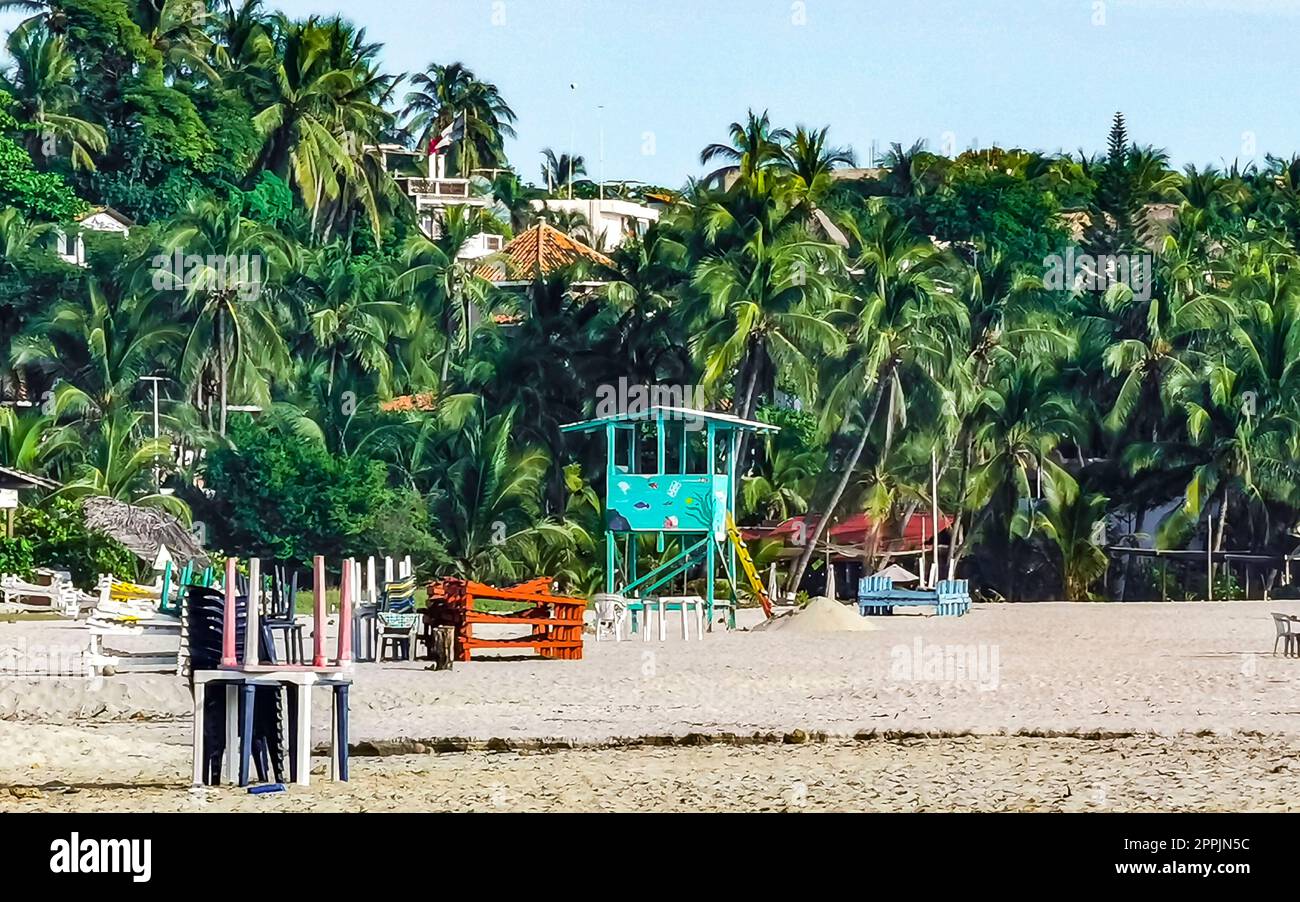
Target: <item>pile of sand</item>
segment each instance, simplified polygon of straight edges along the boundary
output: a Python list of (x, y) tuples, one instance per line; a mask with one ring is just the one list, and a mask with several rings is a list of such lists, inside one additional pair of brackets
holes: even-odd
[(867, 618), (860, 616), (855, 605), (847, 605), (827, 597), (816, 597), (801, 610), (755, 625), (754, 630), (782, 630), (794, 633), (816, 633), (873, 631), (880, 628)]

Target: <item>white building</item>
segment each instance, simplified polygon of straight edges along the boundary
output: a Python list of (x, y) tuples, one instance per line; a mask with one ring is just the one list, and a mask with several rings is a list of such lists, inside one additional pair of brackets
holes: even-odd
[[(384, 167), (415, 207), (420, 228), (431, 239), (440, 238), (442, 217), (446, 209), (453, 206), (488, 207), (493, 199), (476, 185), (476, 180), (444, 177), (445, 156), (428, 157), (399, 145), (385, 144), (377, 147)], [(458, 259), (475, 259), (500, 250), (504, 243), (501, 236), (485, 232), (474, 235), (458, 255)], [(428, 175), (419, 175), (422, 170)]]
[(124, 239), (129, 236), (130, 230), (135, 224), (130, 218), (109, 207), (96, 207), (76, 218), (78, 229), (72, 233), (56, 230), (56, 251), (59, 257), (68, 263), (84, 267), (86, 263), (85, 247), (82, 235), (83, 231), (93, 231), (120, 235)]
[(617, 199), (547, 199), (532, 201), (534, 209), (570, 214), (581, 214), (591, 226), (591, 235), (595, 249), (606, 252), (615, 249), (629, 239), (643, 237), (650, 225), (658, 221), (660, 214), (658, 210), (629, 201)]

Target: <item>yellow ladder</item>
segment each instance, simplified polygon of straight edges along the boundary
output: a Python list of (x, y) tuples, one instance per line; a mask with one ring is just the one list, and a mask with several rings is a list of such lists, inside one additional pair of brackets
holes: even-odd
[(766, 617), (771, 618), (773, 614), (771, 601), (765, 588), (757, 572), (742, 536), (729, 510), (726, 514), (726, 526), (728, 538), (737, 551), (737, 557), (750, 585), (751, 590), (758, 596)]

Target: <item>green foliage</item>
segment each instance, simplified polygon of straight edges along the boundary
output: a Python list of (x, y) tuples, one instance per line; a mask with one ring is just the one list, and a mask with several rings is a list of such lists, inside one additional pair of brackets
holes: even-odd
[(373, 535), (385, 511), (392, 512), (393, 501), (383, 464), (360, 457), (339, 457), (322, 447), (275, 429), (236, 420), (230, 432), (231, 447), (211, 451), (203, 469), (204, 497), (194, 502), (196, 517), (207, 524), (210, 541), (230, 553), (307, 565), (316, 553), (330, 556), (359, 555), (376, 547)]
[[(88, 205), (77, 196), (61, 175), (37, 170), (28, 151), (20, 144), (5, 134), (0, 134), (0, 206), (17, 208), (30, 218), (55, 222), (67, 222), (86, 209)], [(12, 133), (20, 127), (9, 111), (13, 98), (0, 91), (0, 133)]]
[(31, 540), (23, 536), (16, 536), (11, 538), (7, 536), (0, 536), (0, 573), (16, 575), (24, 579), (30, 578), (36, 565)]
[(918, 217), (937, 238), (947, 241), (977, 242), (987, 250), (994, 250), (1014, 260), (1035, 262), (1035, 269), (1041, 268), (1041, 260), (1064, 245), (1067, 235), (1060, 223), (1059, 210), (1051, 197), (1022, 177), (984, 168), (960, 167), (952, 174), (944, 189), (925, 196), (918, 201)]
[(263, 171), (258, 176), (257, 182), (251, 189), (242, 192), (243, 214), (249, 218), (268, 226), (280, 228), (289, 223), (294, 204), (292, 191), (286, 183), (271, 172)]
[(419, 578), (423, 579), (444, 571), (452, 563), (442, 539), (434, 533), (428, 501), (417, 492), (407, 489), (395, 489), (388, 494), (385, 502), (375, 515), (373, 527), (360, 537), (357, 554), (378, 557), (411, 555)]
[(54, 497), (40, 506), (27, 506), (19, 508), (15, 520), (15, 535), (25, 546), (33, 565), (71, 572), (74, 584), (84, 589), (92, 589), (100, 574), (109, 573), (134, 580), (139, 572), (140, 562), (125, 546), (101, 532), (87, 529), (79, 504), (68, 498)]

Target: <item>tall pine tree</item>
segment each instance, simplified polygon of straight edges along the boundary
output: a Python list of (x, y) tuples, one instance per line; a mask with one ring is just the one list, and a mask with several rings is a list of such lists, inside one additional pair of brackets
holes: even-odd
[(1134, 144), (1130, 141), (1123, 112), (1115, 112), (1108, 139), (1108, 152), (1099, 174), (1097, 191), (1090, 209), (1090, 225), (1084, 236), (1084, 243), (1090, 254), (1120, 254), (1138, 249), (1139, 241), (1138, 229), (1142, 216), (1142, 199), (1138, 194), (1133, 164)]

